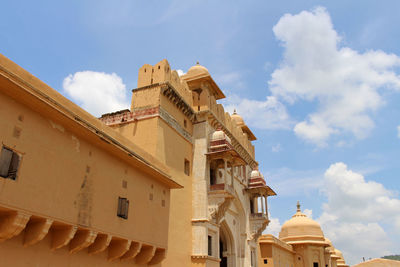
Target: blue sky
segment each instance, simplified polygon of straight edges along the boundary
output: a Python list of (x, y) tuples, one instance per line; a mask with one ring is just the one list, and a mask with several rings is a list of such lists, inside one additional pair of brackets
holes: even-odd
[(154, 64), (166, 57), (173, 68), (185, 72), (198, 61), (208, 69), (227, 96), (223, 102), (230, 112), (235, 107), (257, 136), (256, 155), (268, 184), (277, 191), (278, 196), (268, 200), (272, 221), (269, 228), (274, 233), (294, 213), (296, 201), (300, 200), (304, 209), (322, 224), (324, 232), (343, 253), (349, 263), (356, 263), (363, 257), (370, 258), (395, 253), (400, 254), (400, 191), (398, 153), (400, 146), (400, 66), (399, 1), (295, 1), (124, 1), (3, 1), (0, 19), (0, 52), (51, 86), (96, 115), (121, 107), (129, 103), (131, 89), (136, 87), (138, 69), (145, 63)]

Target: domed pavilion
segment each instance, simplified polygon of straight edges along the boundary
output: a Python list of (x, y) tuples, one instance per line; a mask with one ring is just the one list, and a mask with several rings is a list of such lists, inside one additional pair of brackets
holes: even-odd
[(309, 217), (301, 211), (300, 204), (298, 201), (296, 213), (287, 221), (282, 226), (278, 239), (272, 235), (263, 235), (258, 239), (260, 252), (259, 266), (271, 266), (314, 267), (348, 267), (344, 260), (342, 253), (337, 249), (335, 249), (331, 241), (325, 237), (323, 232), (319, 223)]

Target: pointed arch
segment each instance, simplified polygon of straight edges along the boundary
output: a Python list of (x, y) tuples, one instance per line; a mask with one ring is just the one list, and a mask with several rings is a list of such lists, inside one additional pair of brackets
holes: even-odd
[(219, 232), (220, 240), (220, 249), (221, 267), (231, 267), (236, 266), (235, 264), (236, 260), (235, 245), (234, 238), (231, 230), (225, 220), (223, 220), (220, 225), (220, 234)]

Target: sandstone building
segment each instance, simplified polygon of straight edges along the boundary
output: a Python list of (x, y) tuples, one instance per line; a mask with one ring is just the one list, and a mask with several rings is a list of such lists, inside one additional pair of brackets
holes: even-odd
[(400, 261), (387, 259), (380, 258), (376, 258), (354, 265), (352, 266), (355, 267), (400, 267)]
[(153, 65), (145, 65), (139, 70), (138, 87), (132, 90), (132, 108), (103, 115), (100, 119), (94, 117), (0, 54), (0, 137), (1, 141), (0, 170), (0, 238), (0, 258), (4, 266), (244, 266), (257, 266), (258, 251), (257, 240), (269, 222), (267, 214), (267, 197), (276, 194), (267, 185), (258, 167), (252, 142), (257, 139), (238, 114), (228, 114), (217, 101), (225, 97), (205, 67), (196, 64), (180, 77), (165, 60)]
[(325, 238), (319, 223), (309, 218), (301, 212), (299, 202), (297, 205), (297, 211), (292, 218), (284, 223), (279, 234), (279, 239), (271, 235), (264, 235), (259, 238), (259, 255), (258, 262), (260, 267), (264, 266), (269, 267), (285, 266), (290, 267), (348, 267), (344, 260), (342, 253), (334, 247), (329, 239)]

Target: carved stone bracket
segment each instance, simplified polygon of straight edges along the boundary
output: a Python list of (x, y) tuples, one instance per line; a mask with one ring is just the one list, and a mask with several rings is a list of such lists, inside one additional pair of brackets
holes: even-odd
[(132, 259), (140, 252), (142, 245), (142, 243), (136, 242), (131, 242), (130, 248), (129, 249), (121, 258), (121, 260), (128, 260)]
[(130, 240), (122, 239), (124, 240), (117, 239), (113, 239), (110, 243), (108, 250), (108, 260), (111, 261), (117, 259), (121, 257), (129, 250), (131, 243), (131, 241)]
[(37, 219), (31, 219), (28, 223), (25, 229), (23, 245), (26, 247), (34, 244), (42, 240), (48, 233), (53, 221), (52, 219), (39, 218)]
[(150, 262), (150, 261), (153, 257), (155, 255), (156, 247), (148, 245), (143, 245), (140, 252), (139, 253), (136, 257), (136, 263), (139, 264), (146, 264)]
[(269, 223), (269, 220), (265, 217), (263, 216), (259, 218), (251, 218), (250, 221), (250, 225), (251, 231), (250, 235), (249, 240), (256, 240), (260, 237), (262, 233), (265, 229)]
[(0, 242), (11, 238), (19, 234), (25, 227), (31, 215), (18, 211), (4, 215), (1, 219), (0, 217)]
[(162, 94), (166, 96), (177, 108), (181, 110), (181, 112), (187, 116), (192, 122), (194, 122), (195, 114), (194, 110), (192, 108), (179, 94), (176, 90), (169, 82), (166, 82), (161, 85)]
[(54, 250), (58, 249), (66, 245), (71, 241), (75, 234), (77, 230), (77, 226), (67, 225), (62, 225), (52, 228), (52, 240), (51, 249)]
[(83, 229), (82, 230), (78, 230), (73, 239), (71, 240), (70, 245), (70, 252), (73, 253), (77, 252), (89, 246), (95, 241), (97, 234), (97, 232), (89, 230)]
[(88, 251), (89, 254), (96, 254), (101, 252), (105, 250), (109, 245), (112, 238), (112, 236), (111, 235), (103, 234), (98, 234), (94, 242), (89, 246)]
[(151, 260), (148, 264), (150, 265), (154, 265), (160, 263), (164, 258), (165, 260), (166, 254), (166, 250), (161, 248), (157, 248), (155, 252), (155, 254)]
[(217, 223), (219, 223), (224, 216), (227, 209), (228, 209), (231, 202), (233, 198), (233, 194), (231, 193), (232, 189), (230, 190), (229, 186), (224, 185), (224, 187), (222, 190), (214, 191), (210, 191), (208, 197), (208, 203), (209, 219), (213, 220)]

